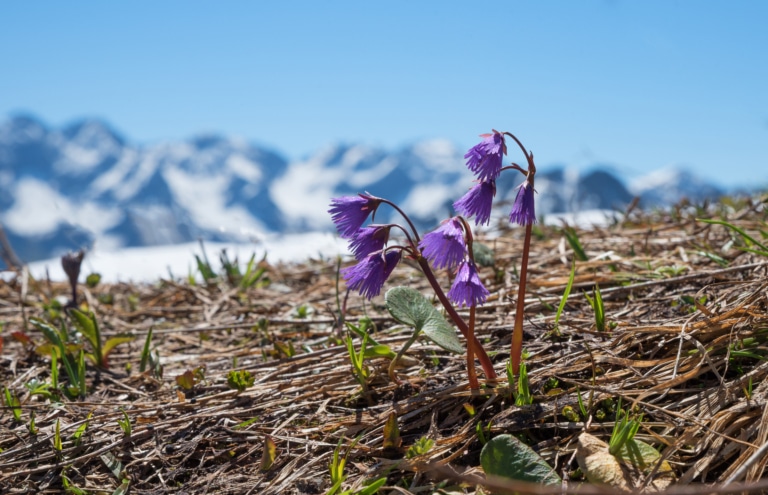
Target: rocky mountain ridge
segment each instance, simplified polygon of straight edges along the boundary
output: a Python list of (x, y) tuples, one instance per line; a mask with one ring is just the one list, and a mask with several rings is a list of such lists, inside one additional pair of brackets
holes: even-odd
[[(364, 191), (393, 200), (412, 216), (420, 227), (429, 228), (452, 213), (451, 204), (471, 186), (472, 176), (464, 166), (463, 151), (446, 140), (421, 141), (391, 152), (362, 145), (331, 145), (300, 161), (289, 161), (278, 152), (237, 139), (208, 134), (185, 140), (146, 145), (131, 144), (105, 122), (91, 118), (54, 129), (35, 117), (20, 115), (0, 124), (0, 224), (20, 258), (26, 262), (55, 256), (67, 250), (83, 248), (107, 250), (123, 247), (159, 245), (187, 242), (201, 238), (212, 241), (247, 242), (268, 234), (332, 230), (326, 210), (331, 197)], [(595, 165), (589, 172), (579, 173), (563, 165), (540, 164), (536, 182), (538, 215), (590, 209), (622, 209), (637, 195), (645, 206), (666, 205), (685, 196), (694, 201), (718, 196), (726, 192), (683, 171), (664, 171), (648, 177), (631, 188), (607, 166)], [(499, 202), (512, 201), (519, 176), (504, 173), (497, 184)]]

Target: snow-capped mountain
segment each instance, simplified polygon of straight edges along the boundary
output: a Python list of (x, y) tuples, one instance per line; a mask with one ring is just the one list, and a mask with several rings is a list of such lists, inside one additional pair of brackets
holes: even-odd
[[(130, 143), (102, 120), (82, 120), (62, 128), (52, 128), (32, 116), (17, 116), (0, 125), (0, 222), (13, 248), (23, 261), (42, 259), (84, 247), (105, 251), (121, 247), (173, 244), (202, 239), (225, 242), (251, 241), (270, 234), (332, 230), (327, 210), (331, 197), (365, 191), (392, 200), (409, 213), (420, 227), (429, 228), (452, 213), (452, 205), (472, 184), (472, 174), (466, 169), (462, 151), (446, 140), (421, 141), (392, 152), (360, 145), (332, 145), (305, 159), (291, 163), (276, 152), (238, 139), (212, 135), (144, 146)], [(682, 192), (693, 200), (720, 195), (722, 191), (682, 172), (657, 178), (652, 175), (627, 189), (619, 178), (601, 166), (584, 175), (563, 166), (540, 166), (536, 181), (538, 214), (598, 208), (622, 208), (637, 194), (650, 205), (676, 201)], [(520, 176), (503, 173), (497, 185), (499, 201), (512, 201)]]

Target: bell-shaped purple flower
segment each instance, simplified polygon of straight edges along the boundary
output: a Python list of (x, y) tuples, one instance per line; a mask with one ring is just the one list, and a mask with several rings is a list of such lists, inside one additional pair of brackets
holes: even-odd
[(358, 261), (362, 260), (372, 253), (383, 249), (389, 237), (390, 225), (368, 225), (370, 226), (360, 228), (352, 238), (349, 244), (350, 249)]
[(391, 250), (385, 254), (382, 252), (376, 252), (369, 255), (355, 265), (344, 269), (341, 272), (349, 288), (357, 291), (369, 300), (378, 295), (382, 288), (385, 281), (390, 275), (400, 260), (401, 256), (401, 250)]
[(526, 179), (519, 187), (509, 218), (511, 222), (517, 223), (522, 226), (529, 225), (536, 223), (535, 209), (534, 204), (534, 189), (530, 182)]
[(423, 256), (433, 263), (435, 269), (449, 268), (453, 268), (463, 260), (467, 253), (467, 246), (462, 222), (458, 218), (454, 217), (445, 221), (438, 228), (424, 236), (419, 245)]
[(484, 303), (488, 297), (489, 293), (480, 280), (476, 266), (473, 261), (466, 259), (460, 264), (453, 284), (447, 295), (453, 302), (459, 306), (474, 306)]
[(496, 192), (495, 181), (483, 181), (474, 186), (462, 197), (453, 204), (454, 209), (465, 217), (475, 216), (475, 225), (489, 224), (490, 219), (492, 204)]
[(480, 143), (471, 148), (464, 156), (467, 160), (467, 167), (476, 174), (478, 179), (482, 181), (487, 180), (494, 180), (499, 176), (502, 166), (502, 158), (506, 151), (506, 146), (503, 135), (495, 130), (492, 134), (484, 134), (480, 136), (484, 139)]
[(331, 199), (331, 207), (328, 211), (331, 215), (334, 223), (341, 237), (347, 239), (352, 238), (361, 227), (371, 213), (375, 211), (381, 203), (382, 199), (365, 194), (360, 194), (357, 196), (348, 196)]

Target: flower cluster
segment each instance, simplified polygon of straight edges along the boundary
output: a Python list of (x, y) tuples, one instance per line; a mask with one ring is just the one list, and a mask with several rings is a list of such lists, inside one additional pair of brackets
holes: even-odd
[(453, 269), (458, 267), (456, 276), (448, 296), (454, 303), (460, 306), (474, 306), (484, 303), (489, 293), (480, 280), (476, 266), (469, 251), (471, 249), (466, 240), (468, 233), (464, 231), (465, 225), (460, 217), (454, 217), (445, 221), (440, 227), (425, 235), (419, 246), (424, 257), (431, 262), (435, 268), (442, 268)]
[[(476, 174), (478, 183), (453, 204), (455, 210), (468, 218), (474, 216), (476, 225), (486, 224), (490, 223), (490, 215), (493, 201), (496, 191), (496, 181), (502, 170), (502, 158), (507, 152), (504, 134), (494, 130), (492, 134), (480, 135), (483, 139), (480, 143), (471, 148), (464, 156), (467, 161), (467, 168)], [(510, 216), (510, 221), (523, 225), (529, 225), (535, 223), (535, 216), (532, 181), (528, 179), (520, 186)]]
[(356, 265), (343, 269), (341, 273), (350, 288), (358, 291), (369, 300), (379, 294), (385, 282), (401, 259), (401, 249), (396, 247), (388, 251), (386, 247), (392, 225), (381, 225), (373, 224), (363, 227), (369, 216), (373, 216), (380, 205), (385, 200), (366, 194), (360, 194), (356, 197), (352, 196), (333, 198), (329, 212), (341, 237), (349, 240), (350, 249), (358, 262)]

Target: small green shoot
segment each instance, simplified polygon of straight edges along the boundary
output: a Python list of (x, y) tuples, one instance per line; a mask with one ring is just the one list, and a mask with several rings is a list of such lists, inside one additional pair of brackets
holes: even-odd
[(175, 377), (177, 385), (184, 390), (191, 390), (199, 383), (205, 380), (205, 373), (206, 367), (203, 365), (187, 371)]
[(14, 422), (21, 422), (21, 417), (22, 411), (20, 402), (17, 396), (10, 391), (7, 387), (4, 387), (5, 404), (7, 408), (11, 409), (13, 416)]
[(92, 289), (94, 288), (100, 283), (101, 279), (101, 275), (98, 273), (90, 273), (86, 278), (86, 286)]
[(342, 445), (342, 440), (340, 439), (337, 446), (334, 450), (332, 459), (329, 466), (331, 482), (331, 487), (327, 493), (327, 495), (335, 495), (340, 489), (347, 476), (343, 473), (350, 450), (357, 444), (359, 437), (346, 449), (343, 455), (341, 453)]
[[(266, 261), (266, 252), (261, 261), (257, 264), (255, 261), (255, 252), (247, 263), (246, 270), (241, 279), (239, 285), (241, 289), (247, 289), (254, 286), (264, 275), (266, 271), (266, 267), (260, 265)], [(266, 278), (263, 282), (269, 282)]]
[(234, 429), (244, 429), (259, 420), (259, 416), (252, 418), (242, 422), (234, 426)]
[(382, 448), (385, 450), (399, 449), (402, 443), (402, 439), (398, 425), (396, 412), (392, 411), (389, 415), (383, 429), (383, 441)]
[(414, 444), (410, 446), (406, 452), (406, 458), (410, 459), (427, 454), (431, 450), (435, 443), (432, 439), (425, 437), (420, 437)]
[(571, 227), (566, 225), (563, 229), (563, 234), (574, 253), (576, 260), (581, 261), (587, 261), (588, 258), (580, 242), (577, 232)]
[(30, 412), (30, 420), (28, 426), (28, 431), (29, 431), (31, 435), (36, 435), (38, 434), (38, 430), (36, 426), (35, 419), (35, 415), (34, 410)]
[(24, 385), (29, 391), (31, 395), (39, 395), (47, 399), (53, 399), (53, 394), (50, 389), (51, 389), (52, 385), (46, 382), (35, 379), (32, 379)]
[[(696, 220), (704, 223), (720, 225), (724, 226), (739, 234), (747, 247), (738, 248), (744, 251), (758, 254), (764, 256), (768, 256), (768, 247), (747, 234), (744, 230), (728, 222), (720, 220), (696, 218)], [(760, 249), (753, 248), (750, 246), (756, 246)]]
[[(65, 345), (65, 342), (69, 342), (69, 335), (64, 326), (57, 330), (48, 323), (42, 320), (35, 318), (30, 318), (30, 323), (40, 330), (53, 347), (51, 354), (57, 354), (56, 358), (60, 359), (63, 366), (66, 372), (69, 382), (68, 386), (63, 389), (66, 395), (73, 399), (78, 397), (84, 398), (86, 393), (85, 384), (85, 367), (82, 348), (79, 351), (78, 357), (73, 357)], [(52, 381), (58, 385), (58, 374)]]
[(274, 464), (277, 456), (277, 447), (273, 439), (269, 435), (265, 435), (264, 440), (264, 447), (261, 461), (260, 466), (260, 470), (263, 472), (269, 471)]
[(583, 293), (594, 312), (597, 331), (604, 332), (606, 327), (604, 306), (598, 283), (596, 284), (593, 293), (593, 297), (590, 297), (587, 293)]
[(288, 340), (287, 344), (276, 339), (273, 343), (274, 346), (279, 355), (287, 358), (291, 358), (296, 355), (296, 351), (292, 341)]
[(345, 340), (352, 368), (352, 372), (354, 377), (358, 382), (362, 388), (363, 394), (367, 395), (368, 389), (367, 381), (370, 376), (370, 371), (364, 362), (366, 349), (368, 341), (368, 334), (365, 333), (362, 340), (360, 351), (356, 353), (351, 336), (346, 336)]
[(559, 322), (572, 288), (574, 282), (576, 266), (575, 265), (575, 259), (572, 263), (571, 269), (568, 281), (556, 312), (554, 323), (554, 334), (560, 336)]
[(470, 418), (474, 417), (476, 415), (476, 411), (473, 405), (469, 403), (465, 403), (463, 404), (462, 404), (464, 408), (467, 412), (469, 414)]
[[(513, 372), (511, 361), (508, 361), (506, 369), (508, 381), (512, 390), (512, 394), (515, 400), (515, 405), (520, 406), (524, 406), (533, 404), (533, 397), (530, 391), (530, 387), (527, 369), (525, 362), (520, 362), (520, 372), (516, 381)], [(516, 382), (517, 391), (515, 392), (513, 388)]]
[(582, 396), (579, 389), (577, 387), (577, 400), (579, 408), (580, 413), (582, 418), (588, 418), (589, 415), (588, 410), (583, 401)]
[(352, 492), (351, 490), (346, 490), (339, 495), (373, 495), (377, 494), (380, 488), (385, 484), (386, 484), (387, 478), (386, 476), (375, 480), (360, 490)]
[(51, 352), (51, 385), (54, 390), (59, 390), (59, 372), (57, 360), (57, 356), (56, 352)]
[(98, 323), (93, 312), (84, 313), (76, 309), (71, 309), (70, 314), (77, 329), (83, 334), (91, 345), (93, 353), (88, 356), (94, 361), (96, 365), (102, 368), (108, 368), (108, 356), (115, 347), (120, 344), (134, 341), (134, 336), (120, 336), (112, 337), (102, 344), (102, 338)]
[(122, 418), (118, 418), (117, 421), (123, 432), (125, 437), (130, 437), (132, 432), (132, 427), (130, 419), (125, 410), (121, 407)]
[(86, 419), (75, 431), (72, 436), (72, 439), (75, 446), (80, 445), (82, 437), (85, 433), (88, 427), (90, 420), (92, 416), (92, 413), (89, 413)]
[(62, 452), (63, 448), (60, 431), (60, 420), (57, 418), (55, 426), (53, 441), (53, 446), (57, 456), (60, 456), (61, 452)]
[(616, 412), (616, 418), (609, 444), (609, 454), (616, 455), (626, 443), (634, 439), (634, 437), (641, 425), (642, 415), (637, 418), (629, 419), (629, 413), (621, 409), (621, 399), (620, 397)]
[(490, 436), (492, 423), (490, 420), (485, 428), (480, 420), (476, 425), (475, 430), (477, 436), (482, 445), (485, 445), (490, 440)]
[(569, 405), (565, 405), (560, 413), (570, 422), (580, 422), (581, 418), (574, 408)]
[(746, 398), (751, 401), (753, 394), (753, 384), (752, 377), (750, 376), (747, 383), (743, 388), (744, 393)]
[(150, 348), (153, 331), (153, 327), (150, 326), (149, 330), (145, 339), (145, 342), (142, 350), (140, 364), (140, 373), (144, 373), (150, 360), (151, 354), (151, 350)]
[(248, 370), (231, 370), (227, 376), (227, 383), (230, 389), (234, 389), (241, 393), (254, 384), (254, 377)]
[(84, 490), (76, 486), (72, 482), (66, 475), (62, 474), (61, 477), (62, 485), (66, 494), (69, 495), (86, 495), (89, 493)]

